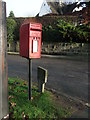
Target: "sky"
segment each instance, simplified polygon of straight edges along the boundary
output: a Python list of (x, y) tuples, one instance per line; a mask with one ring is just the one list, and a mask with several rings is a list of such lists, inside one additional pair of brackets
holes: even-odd
[(38, 13), (40, 10), (41, 6), (43, 2), (43, 0), (2, 0), (6, 2), (6, 3), (7, 17), (9, 15), (10, 11), (13, 11), (16, 18), (17, 17), (33, 17), (38, 14)]

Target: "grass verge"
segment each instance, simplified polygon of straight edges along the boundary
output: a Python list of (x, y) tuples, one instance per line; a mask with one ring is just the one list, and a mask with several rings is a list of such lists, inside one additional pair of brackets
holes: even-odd
[(38, 88), (35, 86), (32, 87), (32, 94), (33, 100), (29, 101), (28, 98), (28, 85), (27, 81), (24, 81), (17, 78), (8, 78), (8, 82), (9, 96), (8, 95), (9, 103), (9, 110), (10, 118), (11, 120), (13, 119), (17, 120), (22, 119), (27, 119), (27, 120), (35, 118), (40, 119), (46, 118), (47, 119), (51, 119), (51, 118), (55, 119), (66, 118), (70, 116), (71, 114), (71, 112), (67, 109), (64, 108), (59, 105), (57, 101), (54, 104), (53, 99), (54, 99), (52, 93), (48, 91), (45, 90), (45, 93), (41, 94), (38, 92)]

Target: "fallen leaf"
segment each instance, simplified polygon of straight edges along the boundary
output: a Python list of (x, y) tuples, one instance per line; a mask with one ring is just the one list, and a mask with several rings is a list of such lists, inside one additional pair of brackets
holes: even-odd
[(11, 102), (12, 107), (15, 107), (16, 105), (17, 104), (13, 102), (12, 104)]
[(24, 120), (25, 120), (25, 113), (24, 112), (22, 113), (23, 119)]
[(27, 85), (27, 82), (25, 80), (24, 85)]

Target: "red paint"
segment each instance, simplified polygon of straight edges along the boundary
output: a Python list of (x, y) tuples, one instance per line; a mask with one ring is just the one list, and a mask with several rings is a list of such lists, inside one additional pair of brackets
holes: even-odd
[(42, 26), (40, 23), (25, 23), (27, 24), (22, 24), (20, 28), (20, 56), (27, 58), (40, 58), (41, 56), (41, 40)]

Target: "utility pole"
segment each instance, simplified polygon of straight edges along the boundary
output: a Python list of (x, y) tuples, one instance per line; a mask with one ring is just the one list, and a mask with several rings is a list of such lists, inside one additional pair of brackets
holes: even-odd
[(7, 38), (6, 23), (6, 3), (4, 2), (1, 1), (3, 0), (0, 0), (0, 120), (5, 117), (7, 117), (8, 113), (8, 87), (7, 72)]

